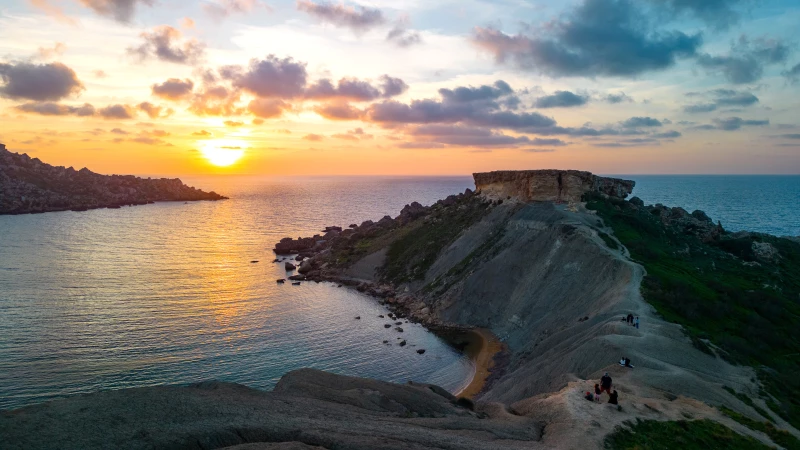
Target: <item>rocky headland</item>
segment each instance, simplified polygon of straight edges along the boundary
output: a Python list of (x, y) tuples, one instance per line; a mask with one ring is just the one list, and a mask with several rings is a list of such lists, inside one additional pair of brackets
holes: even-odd
[[(476, 188), (426, 206), (414, 203), (405, 206), (398, 216), (346, 226), (328, 226), (316, 236), (283, 239), (275, 245), (276, 260), (294, 282), (331, 281), (369, 293), (393, 310), (393, 316), (417, 321), (442, 334), (478, 329), (501, 342), (486, 370), (476, 371), (479, 387), (455, 396), (431, 385), (399, 385), (305, 370), (287, 373), (271, 393), (219, 382), (185, 387), (155, 387), (91, 394), (1, 413), (0, 432), (14, 448), (45, 448), (54, 441), (73, 448), (307, 448), (312, 445), (327, 448), (648, 448), (642, 442), (675, 442), (682, 448), (798, 448), (798, 374), (800, 347), (795, 327), (800, 324), (800, 242), (756, 233), (730, 233), (702, 212), (646, 204), (631, 195), (633, 182), (573, 171), (526, 171), (475, 174)], [(619, 395), (619, 405), (583, 399), (606, 371)], [(620, 320), (630, 314), (640, 318), (639, 328)], [(633, 368), (617, 364), (622, 356), (630, 358)]]
[(0, 144), (0, 214), (15, 214), (38, 213), (57, 211), (81, 211), (100, 208), (118, 208), (124, 206), (142, 205), (159, 201), (180, 201), (219, 200), (227, 198), (213, 192), (207, 192), (187, 186), (178, 179), (145, 179), (129, 175), (101, 175), (84, 168), (79, 170), (46, 164), (37, 158), (32, 158), (26, 154), (13, 153), (5, 149), (5, 145)]

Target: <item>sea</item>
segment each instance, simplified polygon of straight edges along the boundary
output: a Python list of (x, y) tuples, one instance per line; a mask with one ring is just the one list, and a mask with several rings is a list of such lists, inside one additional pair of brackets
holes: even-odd
[[(186, 384), (214, 379), (270, 390), (287, 371), (307, 367), (401, 383), (411, 380), (437, 384), (455, 393), (467, 384), (475, 369), (470, 359), (418, 324), (404, 323), (402, 333), (385, 328), (387, 310), (375, 300), (357, 291), (329, 283), (277, 284), (275, 280), (287, 276), (282, 263), (276, 264), (272, 248), (281, 238), (313, 235), (332, 225), (342, 226), (397, 215), (404, 205), (415, 200), (426, 205), (474, 186), (471, 177), (326, 177), (292, 178), (245, 176), (183, 177), (185, 183), (231, 197), (219, 202), (166, 202), (125, 208), (0, 217), (0, 409), (11, 409), (67, 396), (104, 390), (165, 384)], [(638, 183), (633, 193), (647, 202), (703, 210), (729, 230), (749, 230), (781, 235), (800, 236), (800, 176), (627, 176)]]

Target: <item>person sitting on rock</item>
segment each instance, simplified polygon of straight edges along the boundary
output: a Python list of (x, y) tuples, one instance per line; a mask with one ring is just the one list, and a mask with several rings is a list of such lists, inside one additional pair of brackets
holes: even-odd
[(604, 390), (605, 391), (609, 393), (609, 396), (611, 393), (612, 379), (609, 375), (607, 371), (601, 379), (600, 382), (601, 394)]
[(585, 399), (590, 401), (594, 401), (594, 396), (590, 393), (592, 392), (586, 391), (584, 397)]
[(623, 356), (620, 360), (619, 363), (622, 366), (624, 366), (626, 362), (626, 360), (627, 358)]
[(618, 405), (618, 394), (616, 390), (614, 390), (614, 391), (610, 393), (610, 397), (608, 403), (611, 404)]
[(624, 358), (624, 366), (627, 367), (632, 368), (631, 361), (628, 357)]

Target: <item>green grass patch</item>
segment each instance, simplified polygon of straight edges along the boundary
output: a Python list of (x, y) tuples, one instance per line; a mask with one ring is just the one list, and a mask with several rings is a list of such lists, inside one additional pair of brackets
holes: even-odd
[(669, 450), (673, 449), (690, 450), (757, 450), (770, 448), (751, 437), (738, 434), (729, 428), (716, 422), (707, 419), (690, 421), (657, 421), (649, 420), (643, 421), (638, 419), (635, 423), (627, 422), (616, 430), (605, 439), (605, 448), (611, 450)]
[(762, 408), (758, 406), (754, 403), (750, 397), (743, 393), (738, 393), (733, 389), (727, 386), (723, 386), (723, 389), (727, 391), (752, 408), (762, 416), (771, 422), (773, 422), (773, 418)]
[(388, 248), (386, 262), (380, 270), (382, 278), (395, 284), (424, 279), (426, 273), (442, 250), (451, 243), (465, 230), (485, 216), (490, 210), (489, 205), (476, 196), (471, 196), (459, 200), (454, 204), (435, 211), (424, 219), (418, 221), (422, 223), (413, 230), (395, 240)]
[[(766, 392), (775, 399), (766, 397), (769, 408), (800, 429), (800, 352), (800, 294), (800, 244), (794, 241), (757, 233), (738, 235), (723, 232), (718, 238), (702, 240), (692, 229), (665, 225), (658, 211), (634, 207), (630, 202), (593, 197), (588, 199), (587, 207), (595, 210), (630, 253), (632, 258), (646, 267), (647, 274), (642, 284), (642, 295), (667, 320), (681, 324), (696, 347), (707, 353), (714, 353), (704, 341), (713, 342), (720, 356), (734, 363), (756, 367)], [(779, 251), (780, 257), (771, 261), (755, 261), (754, 243), (770, 243)]]
[(721, 412), (732, 419), (753, 430), (762, 432), (768, 435), (773, 442), (788, 450), (800, 450), (800, 441), (794, 436), (786, 431), (777, 429), (771, 422), (759, 422), (738, 413), (724, 406), (720, 406)]
[(598, 230), (598, 234), (608, 247), (613, 250), (617, 250), (619, 247), (618, 243), (610, 236), (606, 233)]

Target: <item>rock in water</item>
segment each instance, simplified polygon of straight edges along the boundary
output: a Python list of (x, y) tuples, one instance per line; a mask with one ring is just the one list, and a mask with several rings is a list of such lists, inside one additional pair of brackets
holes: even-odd
[(288, 271), (295, 270), (296, 268), (297, 267), (293, 264), (287, 261), (286, 263), (285, 261), (285, 270)]
[(419, 354), (424, 354), (426, 350), (424, 349), (418, 349), (416, 352)]

